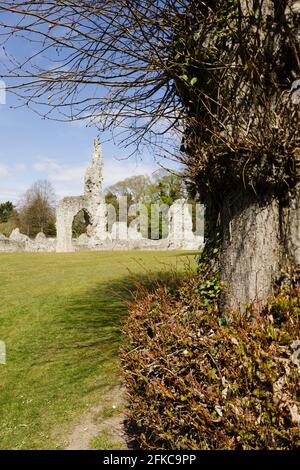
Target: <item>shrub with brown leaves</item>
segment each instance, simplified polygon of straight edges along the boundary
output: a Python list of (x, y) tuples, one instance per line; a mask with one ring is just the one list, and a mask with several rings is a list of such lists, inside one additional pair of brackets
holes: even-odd
[(300, 361), (300, 331), (299, 326), (300, 304), (300, 287), (284, 288), (271, 302), (262, 314), (251, 311), (244, 315), (238, 314), (226, 318), (219, 313), (216, 304), (204, 309), (199, 292), (199, 279), (193, 278), (181, 285), (175, 294), (166, 287), (161, 286), (154, 292), (140, 289), (132, 306), (125, 330), (128, 342), (121, 352), (125, 378), (129, 396), (129, 412), (137, 430), (135, 437), (142, 449), (294, 449), (300, 447), (300, 399), (299, 383)]

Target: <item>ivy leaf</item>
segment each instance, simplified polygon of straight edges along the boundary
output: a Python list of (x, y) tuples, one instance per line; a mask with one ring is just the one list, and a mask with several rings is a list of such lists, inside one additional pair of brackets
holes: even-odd
[(188, 75), (184, 74), (185, 75), (180, 76), (181, 79), (187, 82), (189, 81), (189, 79)]

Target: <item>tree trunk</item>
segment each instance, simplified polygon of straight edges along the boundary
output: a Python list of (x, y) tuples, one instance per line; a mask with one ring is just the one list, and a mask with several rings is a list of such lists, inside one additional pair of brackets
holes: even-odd
[(223, 308), (227, 309), (244, 310), (247, 303), (252, 302), (260, 309), (266, 304), (269, 296), (273, 294), (273, 289), (276, 282), (289, 271), (291, 267), (300, 264), (300, 185), (298, 185), (295, 195), (284, 206), (277, 198), (263, 198), (259, 200), (248, 194), (239, 194), (225, 199), (222, 208), (223, 242), (221, 254), (221, 275), (224, 287), (221, 303)]

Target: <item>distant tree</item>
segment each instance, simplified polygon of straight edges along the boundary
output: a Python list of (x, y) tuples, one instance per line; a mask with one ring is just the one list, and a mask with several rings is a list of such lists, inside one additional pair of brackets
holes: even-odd
[(77, 238), (81, 235), (87, 232), (87, 228), (90, 224), (89, 216), (88, 215), (86, 211), (82, 210), (78, 212), (78, 213), (74, 218), (72, 226), (72, 234), (73, 238)]
[[(105, 196), (105, 202), (113, 207), (115, 211), (116, 221), (127, 221), (128, 226), (135, 217), (130, 216), (129, 213), (129, 208), (135, 204), (135, 201), (131, 192), (120, 192), (116, 194), (115, 194), (110, 190), (109, 189)], [(127, 198), (126, 203), (127, 201), (127, 211), (125, 220), (123, 220), (124, 218), (123, 214), (120, 215), (120, 197), (125, 197)], [(122, 187), (122, 182), (118, 182), (118, 188)]]
[(0, 204), (0, 222), (2, 223), (6, 223), (12, 215), (14, 210), (14, 206), (12, 202), (8, 201), (7, 202)]
[(170, 173), (165, 171), (160, 171), (152, 174), (151, 177), (143, 175), (133, 176), (119, 181), (107, 189), (106, 198), (106, 202), (109, 202), (116, 206), (117, 202), (117, 198), (121, 196), (127, 196), (132, 204), (142, 202), (167, 204), (171, 205), (175, 200), (187, 196), (187, 190), (182, 177)]
[(105, 200), (106, 204), (111, 204), (115, 207), (117, 208), (118, 202), (118, 198), (116, 194), (115, 194), (110, 190), (108, 190), (105, 196)]
[(54, 190), (50, 182), (46, 180), (39, 180), (28, 189), (23, 196), (19, 205), (20, 225), (21, 230), (29, 236), (33, 237), (37, 235), (37, 233), (42, 232), (49, 236), (55, 236), (55, 206), (56, 198)]
[(134, 203), (140, 202), (144, 199), (147, 192), (151, 184), (150, 177), (143, 175), (136, 176), (132, 176), (120, 181), (109, 187), (107, 191), (112, 194), (116, 196), (121, 196), (130, 195)]
[(115, 194), (110, 190), (109, 189), (105, 196), (105, 200), (106, 204), (110, 205), (114, 208), (116, 216), (116, 220), (119, 220), (119, 207), (118, 196)]
[[(106, 195), (106, 203), (111, 205), (115, 208), (117, 219), (119, 221), (119, 196), (127, 196), (127, 209), (136, 204), (143, 203), (146, 207), (148, 211), (148, 236), (151, 237), (151, 210), (157, 210), (157, 208), (150, 207), (154, 204), (165, 205), (171, 206), (177, 200), (184, 197), (188, 199), (188, 192), (185, 184), (183, 178), (165, 171), (154, 172), (151, 177), (143, 175), (134, 176), (118, 182), (108, 188)], [(127, 221), (129, 225), (135, 217), (128, 216)], [(162, 229), (162, 220), (159, 227)], [(160, 236), (162, 236), (162, 230), (160, 230)]]
[[(155, 218), (155, 213), (157, 210), (157, 204), (161, 206), (165, 205), (170, 207), (175, 201), (184, 197), (187, 198), (187, 193), (183, 179), (179, 176), (166, 171), (154, 172), (151, 179), (151, 183), (148, 188), (145, 197), (145, 202), (148, 212), (148, 235), (151, 239), (152, 223), (152, 214)], [(160, 213), (159, 226), (159, 238), (163, 238), (168, 233), (163, 234), (163, 217)]]
[(173, 174), (168, 172), (158, 172), (153, 174), (151, 183), (148, 188), (146, 194), (146, 198), (148, 202), (155, 203), (160, 203), (164, 204), (171, 205), (178, 199), (183, 197), (187, 197), (187, 191), (182, 177)]
[(8, 236), (11, 234), (12, 230), (19, 226), (19, 215), (15, 207), (12, 202), (8, 201), (7, 202), (0, 204), (0, 233), (5, 234), (3, 235)]

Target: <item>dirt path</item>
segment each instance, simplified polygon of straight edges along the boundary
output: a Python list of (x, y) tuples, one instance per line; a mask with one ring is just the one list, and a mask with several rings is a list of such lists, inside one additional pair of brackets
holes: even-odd
[(93, 407), (89, 412), (83, 415), (74, 423), (74, 427), (69, 436), (67, 436), (65, 450), (112, 449), (126, 449), (127, 447), (123, 429), (124, 415), (124, 389), (119, 386), (113, 389), (104, 397), (103, 404), (97, 407)]

